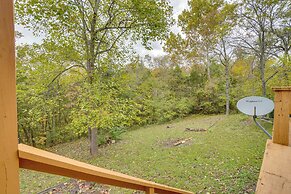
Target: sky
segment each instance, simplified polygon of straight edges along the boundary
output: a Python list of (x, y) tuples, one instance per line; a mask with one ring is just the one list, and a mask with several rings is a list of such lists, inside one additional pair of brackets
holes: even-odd
[[(141, 43), (137, 43), (134, 47), (135, 52), (141, 56), (142, 57), (146, 55), (150, 55), (152, 57), (156, 57), (161, 56), (166, 54), (163, 50), (162, 45), (163, 47), (163, 42), (157, 41), (151, 43), (152, 49), (153, 50), (148, 50), (141, 45)], [(23, 28), (22, 26), (16, 25), (16, 30), (22, 33), (24, 37), (21, 38), (17, 40), (16, 44), (20, 44), (25, 43), (29, 44), (36, 43), (40, 43), (42, 39), (41, 37), (35, 37), (32, 32), (27, 29)], [(178, 15), (186, 8), (187, 8), (187, 0), (170, 0), (170, 3), (173, 7), (173, 16), (176, 21), (178, 19)], [(180, 32), (180, 28), (176, 25), (173, 25), (170, 30), (175, 33), (176, 33)]]

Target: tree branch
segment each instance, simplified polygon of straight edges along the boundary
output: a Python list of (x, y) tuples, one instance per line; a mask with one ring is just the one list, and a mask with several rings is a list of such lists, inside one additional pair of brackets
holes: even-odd
[(47, 86), (48, 87), (59, 77), (64, 73), (69, 70), (75, 67), (79, 67), (85, 69), (84, 66), (80, 65), (73, 65), (65, 69), (56, 75), (52, 80)]

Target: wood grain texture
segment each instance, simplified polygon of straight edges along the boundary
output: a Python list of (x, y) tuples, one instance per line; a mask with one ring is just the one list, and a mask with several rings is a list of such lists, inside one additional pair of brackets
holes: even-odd
[(291, 118), (289, 118), (289, 145), (291, 148)]
[(16, 90), (15, 67), (15, 50), (14, 27), (13, 4), (13, 0), (0, 0), (0, 194), (14, 194), (19, 193), (19, 175), (18, 173), (19, 165), (17, 154), (17, 146), (18, 142), (17, 137), (17, 123), (16, 100)]
[(291, 91), (291, 86), (286, 86), (282, 87), (273, 87), (272, 90), (275, 91)]
[(147, 194), (154, 194), (155, 192), (154, 188), (147, 188), (145, 192)]
[(275, 97), (274, 101), (275, 105), (274, 116), (273, 138), (273, 142), (278, 144), (285, 145), (289, 146), (289, 118), (291, 101), (290, 97), (291, 95), (291, 91), (287, 90), (288, 91), (284, 90), (285, 91), (275, 91)]
[(145, 191), (149, 188), (154, 188), (156, 193), (181, 194), (189, 194), (193, 192), (190, 192), (170, 187), (152, 182), (137, 178), (133, 177), (120, 173), (101, 168), (81, 162), (74, 160), (45, 151), (28, 146), (23, 144), (18, 144), (19, 156), (20, 162), (19, 160), (20, 167), (28, 169), (54, 174), (75, 178), (90, 181), (111, 185), (127, 188)]
[(256, 190), (256, 194), (290, 194), (291, 192), (291, 147), (273, 143), (271, 140), (267, 140), (266, 148), (262, 165), (257, 185)]

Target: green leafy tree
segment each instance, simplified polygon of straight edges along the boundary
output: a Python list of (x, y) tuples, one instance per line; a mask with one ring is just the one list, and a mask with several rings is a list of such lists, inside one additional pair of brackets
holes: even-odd
[(182, 28), (182, 31), (186, 38), (184, 38), (179, 34), (171, 34), (166, 43), (165, 48), (170, 54), (174, 60), (181, 61), (181, 60), (188, 61), (185, 63), (195, 64), (199, 63), (206, 64), (206, 69), (208, 80), (211, 81), (211, 70), (216, 68), (215, 67), (211, 68), (211, 65), (216, 57), (225, 68), (225, 80), (226, 110), (226, 114), (229, 114), (230, 98), (230, 67), (231, 59), (230, 50), (232, 50), (229, 43), (229, 38), (236, 23), (236, 9), (237, 5), (233, 3), (228, 3), (222, 0), (203, 1), (201, 0), (193, 0), (188, 2), (189, 8), (188, 10), (184, 10), (180, 16), (179, 14), (179, 24)]
[(52, 48), (51, 45), (23, 45), (17, 47), (17, 91), (19, 126), (20, 141), (36, 146), (48, 146), (73, 138), (69, 132), (63, 130), (69, 121), (70, 110), (67, 108), (70, 103), (70, 97), (68, 94), (70, 89), (70, 85), (80, 79), (80, 72), (67, 71), (68, 74), (65, 75), (61, 78), (56, 79), (54, 83), (51, 83), (52, 75), (55, 75), (60, 72), (67, 66), (62, 63), (68, 62), (56, 54), (57, 47), (53, 47), (55, 52), (49, 52)]
[(223, 17), (217, 29), (218, 34), (218, 43), (215, 50), (220, 62), (224, 67), (225, 83), (225, 94), (226, 102), (225, 106), (226, 111), (226, 115), (229, 115), (230, 109), (230, 87), (231, 89), (230, 80), (231, 76), (230, 75), (230, 71), (232, 64), (233, 57), (233, 53), (235, 48), (231, 43), (233, 41), (232, 32), (233, 32), (236, 25), (237, 17), (236, 19), (237, 15), (236, 12), (237, 4), (231, 4), (225, 3), (222, 9), (223, 13), (219, 16)]
[(180, 16), (179, 14), (179, 26), (181, 26), (183, 32), (186, 36), (186, 45), (192, 49), (194, 49), (198, 55), (201, 61), (206, 65), (208, 80), (210, 80), (211, 76), (211, 72), (210, 68), (211, 62), (211, 54), (213, 54), (216, 45), (219, 40), (219, 35), (228, 29), (230, 14), (232, 14), (234, 7), (232, 4), (228, 4), (221, 0), (206, 0), (208, 1), (200, 0), (192, 0), (188, 2), (189, 10), (184, 10)]
[[(149, 47), (147, 43), (151, 40), (159, 40), (165, 38), (168, 28), (171, 23), (171, 14), (172, 10), (167, 1), (156, 1), (152, 0), (142, 1), (133, 0), (129, 1), (125, 1), (106, 0), (102, 1), (98, 0), (88, 0), (84, 1), (80, 0), (70, 0), (55, 2), (56, 1), (24, 0), (18, 0), (15, 5), (16, 9), (17, 22), (32, 30), (37, 34), (44, 34), (47, 41), (63, 47), (66, 51), (67, 47), (74, 49), (76, 53), (80, 54), (81, 60), (77, 61), (73, 66), (69, 66), (67, 69), (77, 66), (83, 66), (87, 72), (87, 80), (93, 87), (88, 90), (93, 90), (94, 79), (98, 79), (96, 75), (96, 70), (102, 69), (101, 64), (106, 63), (106, 59), (113, 58), (112, 52), (118, 52), (118, 46), (124, 41), (129, 41), (129, 37), (132, 41), (141, 40), (144, 45)], [(94, 99), (90, 103), (92, 108), (94, 104)], [(94, 117), (92, 123), (96, 123), (96, 117)], [(87, 92), (88, 96), (95, 92)], [(95, 154), (96, 150), (91, 150), (91, 153)], [(88, 128), (95, 128), (94, 124)], [(87, 99), (93, 99), (90, 95)]]
[(286, 67), (283, 62), (280, 68), (278, 64), (278, 69), (274, 71), (274, 73), (269, 76), (266, 75), (266, 65), (267, 61), (272, 60), (274, 55), (278, 57), (283, 53), (284, 58), (288, 57), (288, 55), (290, 48), (290, 2), (288, 1), (282, 1), (257, 0), (253, 1), (247, 0), (243, 0), (241, 6), (240, 22), (240, 26), (242, 30), (238, 37), (240, 41), (240, 46), (244, 48), (251, 55), (255, 56), (258, 69), (259, 69), (262, 95), (265, 96), (267, 95), (267, 82), (271, 80), (278, 72), (286, 71), (287, 70), (281, 67)]
[(104, 0), (105, 1), (95, 0), (88, 0), (84, 1), (78, 0), (69, 0), (56, 2), (52, 1), (18, 0), (15, 5), (16, 9), (17, 23), (21, 24), (28, 28), (33, 30), (37, 34), (43, 34), (45, 39), (60, 45), (70, 46), (83, 56), (81, 63), (86, 69), (91, 83), (93, 79), (94, 70), (98, 65), (98, 61), (103, 59), (104, 55), (116, 48), (119, 41), (131, 34), (132, 40), (142, 40), (143, 45), (147, 45), (149, 40), (159, 40), (164, 38), (167, 33), (167, 29), (171, 23), (171, 8), (166, 1), (156, 1), (150, 0), (141, 2), (136, 0), (126, 1)]

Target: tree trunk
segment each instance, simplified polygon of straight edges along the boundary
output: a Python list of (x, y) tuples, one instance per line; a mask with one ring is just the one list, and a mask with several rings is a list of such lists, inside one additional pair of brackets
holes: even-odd
[(265, 44), (266, 44), (265, 36), (265, 32), (263, 30), (261, 34), (259, 34), (260, 53), (259, 62), (260, 75), (262, 91), (262, 95), (265, 96), (266, 96), (266, 88), (265, 71), (265, 64), (266, 60), (265, 56), (266, 50)]
[(34, 138), (34, 134), (32, 129), (30, 129), (31, 142), (33, 147), (36, 147), (36, 143)]
[[(285, 69), (288, 65), (289, 61), (289, 55), (287, 47), (288, 49), (287, 45), (285, 48), (286, 48), (284, 52), (283, 59), (283, 65)], [(288, 68), (287, 71), (284, 71), (284, 75), (285, 79), (283, 79), (287, 82), (285, 83), (288, 87), (290, 85), (289, 83)]]
[(88, 127), (88, 138), (90, 144), (91, 142), (91, 129), (92, 128)]
[(254, 65), (255, 61), (256, 60), (253, 60), (250, 65), (250, 74), (249, 79), (251, 80), (252, 86), (251, 90), (251, 94), (254, 96), (256, 92), (255, 91), (255, 82), (254, 69), (255, 63)]
[(221, 63), (224, 65), (225, 69), (225, 87), (226, 103), (226, 115), (229, 115), (230, 105), (230, 74), (229, 69), (230, 61), (230, 57), (228, 56), (225, 42), (224, 38), (221, 39), (223, 51), (223, 59), (221, 59)]
[(90, 132), (90, 154), (94, 156), (95, 155), (97, 154), (97, 140), (96, 142), (97, 138), (97, 128), (89, 128)]
[(207, 64), (207, 72), (208, 80), (212, 79), (211, 78), (210, 65), (209, 52), (207, 48), (206, 62)]
[(260, 77), (261, 81), (262, 93), (263, 96), (266, 96), (266, 88), (265, 73), (265, 64), (264, 55), (263, 53), (260, 57), (260, 62), (259, 60), (260, 66)]
[(22, 126), (22, 127), (26, 141), (26, 143), (30, 144), (31, 146), (30, 142), (31, 144), (29, 133), (26, 129), (26, 128)]
[(230, 84), (229, 69), (229, 64), (228, 60), (225, 64), (225, 73), (226, 83), (225, 87), (226, 86), (225, 91), (226, 93), (225, 92), (226, 96), (226, 115), (229, 115), (230, 103)]

